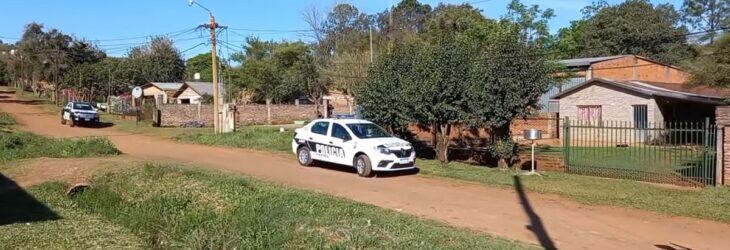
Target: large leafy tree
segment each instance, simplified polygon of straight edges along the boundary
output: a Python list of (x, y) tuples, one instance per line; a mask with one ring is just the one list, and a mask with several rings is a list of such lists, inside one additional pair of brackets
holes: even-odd
[(195, 73), (200, 73), (200, 80), (205, 81), (212, 81), (212, 56), (210, 52), (206, 53), (199, 54), (187, 60), (185, 64), (185, 80), (194, 80)]
[(723, 32), (718, 29), (729, 28), (730, 26), (730, 0), (684, 0), (683, 5), (681, 9), (683, 17), (687, 23), (691, 25), (695, 30), (702, 31), (707, 33), (700, 37), (700, 41), (709, 41), (710, 45), (715, 42), (717, 36)]
[(548, 41), (550, 37), (548, 25), (548, 21), (555, 16), (554, 11), (550, 8), (543, 10), (537, 5), (525, 5), (519, 0), (512, 0), (507, 7), (507, 14), (502, 18), (510, 21), (518, 26), (520, 29), (521, 40), (536, 45), (545, 45)]
[[(133, 48), (128, 54), (129, 59), (138, 67), (138, 71), (146, 82), (178, 82), (184, 80), (185, 68), (185, 62), (181, 54), (170, 39), (165, 37), (153, 37), (149, 44)], [(140, 82), (135, 84), (141, 84)]]
[(403, 0), (389, 9), (378, 14), (377, 17), (377, 22), (379, 30), (386, 38), (389, 48), (392, 48), (395, 43), (408, 42), (413, 41), (418, 39), (418, 35), (425, 30), (426, 23), (430, 16), (433, 8), (430, 5), (421, 3), (417, 0)]
[(674, 64), (690, 55), (690, 50), (686, 40), (687, 29), (681, 25), (681, 17), (671, 4), (660, 4), (655, 6), (647, 0), (628, 0), (617, 5), (611, 6), (602, 6), (588, 13), (595, 13), (586, 20), (585, 26), (580, 28), (581, 32), (580, 38), (581, 56), (602, 56), (626, 54), (634, 54), (648, 57), (666, 63)]
[(695, 85), (705, 85), (723, 87), (730, 87), (730, 34), (725, 34), (714, 43), (713, 44), (701, 49), (700, 55), (694, 59), (686, 62), (685, 66), (691, 74), (689, 83)]

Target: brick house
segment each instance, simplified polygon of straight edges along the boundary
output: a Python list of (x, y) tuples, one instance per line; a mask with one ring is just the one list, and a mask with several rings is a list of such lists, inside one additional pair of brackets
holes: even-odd
[(175, 103), (173, 96), (180, 88), (184, 83), (164, 82), (151, 82), (140, 86), (143, 90), (143, 97), (146, 99), (153, 99), (157, 96), (161, 94), (163, 103)]
[(172, 97), (177, 101), (174, 103), (183, 104), (196, 104), (200, 103), (202, 97), (205, 95), (213, 96), (213, 82), (184, 82), (181, 86), (175, 93)]
[(557, 106), (557, 111), (561, 119), (568, 117), (572, 120), (577, 120), (586, 122), (615, 121), (633, 122), (648, 125), (674, 121), (703, 121), (706, 116), (714, 120), (714, 107), (724, 103), (725, 96), (730, 93), (725, 89), (702, 87), (692, 87), (684, 84), (688, 77), (687, 73), (678, 67), (660, 63), (644, 57), (628, 55), (606, 57), (573, 59), (560, 61), (569, 69), (574, 72), (573, 76), (552, 98), (553, 106)]

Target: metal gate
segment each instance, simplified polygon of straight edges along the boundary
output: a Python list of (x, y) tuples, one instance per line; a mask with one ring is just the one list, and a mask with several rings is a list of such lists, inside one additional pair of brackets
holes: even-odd
[(716, 126), (707, 119), (703, 122), (670, 122), (658, 125), (647, 123), (640, 118), (636, 122), (604, 121), (597, 123), (587, 123), (565, 119), (563, 127), (563, 147), (566, 169), (571, 173), (671, 184), (686, 186), (702, 186), (715, 184), (716, 172)]

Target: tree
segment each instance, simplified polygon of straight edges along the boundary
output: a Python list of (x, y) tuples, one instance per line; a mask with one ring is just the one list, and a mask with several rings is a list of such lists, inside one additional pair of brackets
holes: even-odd
[(550, 53), (551, 57), (557, 59), (562, 59), (575, 58), (579, 57), (585, 48), (584, 44), (581, 40), (587, 21), (585, 20), (578, 20), (576, 21), (572, 21), (570, 26), (559, 29), (557, 36), (554, 39), (553, 43), (549, 45)]
[(694, 28), (695, 30), (707, 32), (707, 33), (700, 37), (700, 41), (707, 41), (708, 39), (711, 45), (715, 41), (717, 36), (723, 32), (718, 32), (718, 29), (727, 28), (730, 26), (730, 0), (685, 0), (681, 9), (684, 20)]
[(603, 7), (587, 20), (582, 30), (580, 41), (582, 50), (580, 55), (586, 57), (631, 54), (643, 56), (666, 63), (673, 64), (690, 55), (690, 50), (685, 38), (688, 30), (680, 24), (680, 14), (669, 4), (661, 4), (654, 6), (647, 0), (628, 0), (618, 5)]
[(685, 64), (685, 68), (690, 72), (691, 76), (688, 82), (693, 85), (700, 85), (722, 87), (730, 87), (730, 34), (725, 34), (713, 44), (701, 50), (700, 55), (693, 60), (691, 60)]
[(137, 47), (130, 50), (128, 56), (137, 67), (142, 76), (143, 82), (137, 82), (134, 84), (140, 84), (147, 82), (179, 82), (184, 79), (185, 69), (185, 62), (180, 53), (169, 38), (163, 37), (153, 37), (149, 44)]
[(212, 56), (210, 52), (206, 53), (199, 54), (187, 60), (185, 64), (185, 80), (194, 80), (195, 73), (200, 73), (200, 81), (212, 81)]
[[(468, 94), (469, 116), (466, 120), (473, 125), (481, 126), (485, 124), (491, 132), (491, 137), (496, 145), (506, 144), (511, 146), (510, 124), (517, 117), (522, 116), (535, 109), (540, 95), (546, 92), (550, 84), (555, 81), (556, 73), (559, 68), (556, 64), (552, 63), (546, 55), (544, 49), (533, 47), (525, 43), (521, 27), (516, 25), (492, 37), (491, 41), (485, 50), (478, 57), (472, 70)], [(493, 153), (499, 158), (500, 166), (506, 166), (506, 161), (503, 147), (496, 147), (500, 149)]]
[(548, 25), (548, 21), (555, 16), (554, 11), (550, 8), (543, 10), (540, 9), (538, 5), (527, 6), (520, 2), (520, 0), (513, 0), (507, 5), (508, 12), (502, 19), (508, 20), (515, 24), (520, 28), (521, 40), (525, 42), (539, 46), (545, 45), (550, 37)]
[(378, 29), (386, 38), (388, 42), (388, 47), (391, 48), (397, 43), (406, 43), (418, 39), (418, 34), (424, 31), (427, 21), (431, 15), (432, 9), (430, 5), (421, 3), (417, 0), (402, 0), (396, 5), (387, 10), (377, 14)]

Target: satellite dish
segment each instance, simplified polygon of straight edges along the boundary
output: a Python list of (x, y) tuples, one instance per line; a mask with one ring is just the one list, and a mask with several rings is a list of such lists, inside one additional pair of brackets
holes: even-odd
[(195, 73), (194, 76), (195, 81), (196, 80), (200, 80), (201, 78), (201, 74), (199, 73)]
[(142, 96), (143, 95), (143, 91), (141, 87), (137, 86), (133, 88), (132, 92), (132, 96), (136, 98), (138, 98)]

